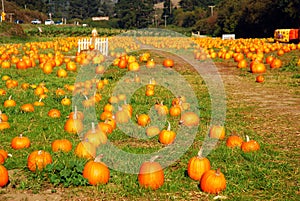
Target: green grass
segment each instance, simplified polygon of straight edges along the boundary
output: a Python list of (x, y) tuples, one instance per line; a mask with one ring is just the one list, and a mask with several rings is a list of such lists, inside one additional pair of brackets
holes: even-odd
[[(8, 159), (4, 164), (6, 168), (15, 172), (10, 182), (16, 191), (23, 190), (39, 193), (45, 189), (52, 189), (53, 193), (65, 187), (64, 195), (66, 199), (73, 199), (77, 196), (84, 196), (96, 199), (155, 200), (211, 200), (216, 195), (208, 195), (200, 190), (198, 181), (194, 181), (189, 178), (186, 171), (188, 162), (191, 157), (196, 156), (206, 134), (211, 118), (211, 105), (209, 93), (201, 77), (193, 71), (184, 70), (181, 74), (191, 85), (199, 102), (198, 108), (200, 112), (201, 121), (194, 142), (180, 158), (164, 169), (165, 177), (165, 183), (161, 188), (155, 191), (141, 188), (138, 183), (136, 174), (128, 174), (111, 169), (111, 176), (108, 185), (89, 186), (86, 180), (82, 178), (81, 172), (86, 161), (77, 157), (73, 153), (75, 147), (80, 140), (77, 135), (68, 134), (63, 129), (67, 116), (72, 110), (71, 106), (64, 106), (60, 104), (62, 97), (55, 96), (55, 89), (64, 88), (64, 84), (73, 84), (78, 73), (69, 72), (68, 78), (64, 79), (56, 77), (56, 69), (49, 75), (45, 75), (39, 67), (32, 68), (24, 71), (13, 68), (7, 69), (2, 69), (0, 76), (7, 75), (19, 81), (19, 86), (14, 89), (6, 89), (4, 81), (0, 81), (0, 88), (7, 90), (7, 96), (0, 96), (1, 111), (9, 116), (10, 129), (0, 131), (0, 148), (6, 150), (14, 156)], [(272, 144), (266, 143), (266, 139), (278, 141), (277, 136), (271, 135), (265, 136), (254, 129), (251, 125), (263, 125), (265, 118), (258, 116), (254, 121), (246, 114), (252, 114), (254, 106), (242, 105), (238, 107), (227, 105), (227, 117), (225, 125), (227, 136), (234, 132), (239, 133), (243, 138), (246, 134), (260, 143), (262, 149), (253, 153), (244, 153), (239, 149), (231, 149), (227, 148), (224, 141), (219, 141), (217, 145), (207, 157), (211, 161), (212, 169), (220, 168), (227, 180), (226, 190), (220, 194), (229, 200), (299, 200), (299, 164), (296, 157), (296, 149), (285, 151), (280, 150), (276, 143)], [(109, 140), (119, 148), (130, 153), (151, 153), (162, 148), (157, 136), (150, 139), (135, 139), (127, 135), (122, 129), (117, 129), (109, 136)], [(145, 97), (145, 86), (141, 86), (132, 96), (130, 102), (134, 109), (132, 121), (135, 121), (135, 114), (147, 113), (157, 100), (162, 101), (170, 108), (173, 95), (166, 87), (157, 86), (153, 97)], [(117, 82), (127, 73), (127, 69), (121, 70), (111, 65), (102, 78), (108, 78), (109, 84), (99, 91), (102, 95), (102, 100), (96, 106), (96, 116), (98, 120), (104, 106), (113, 92)], [(35, 108), (35, 113), (22, 113), (19, 109), (23, 103), (32, 103), (39, 99), (33, 93), (33, 89), (23, 90), (19, 87), (24, 82), (36, 85), (43, 82), (49, 90), (48, 97), (44, 100), (45, 106)], [(31, 173), (26, 166), (28, 154), (38, 149), (49, 151), (53, 158), (53, 164), (48, 166), (43, 172)], [(51, 141), (61, 138), (68, 138), (73, 144), (73, 149), (71, 153), (53, 153), (51, 149)], [(23, 150), (13, 150), (10, 146), (11, 139), (21, 133), (31, 139), (31, 147)], [(62, 112), (62, 117), (58, 119), (52, 119), (46, 115), (51, 108), (57, 108)], [(17, 106), (13, 108), (3, 108), (2, 103), (10, 96), (17, 101)], [(175, 131), (179, 130), (178, 118), (167, 116)], [(246, 71), (240, 70), (241, 79), (250, 80), (254, 76)], [(163, 57), (152, 53), (153, 57), (158, 58), (157, 63), (161, 63)], [(289, 72), (277, 72), (284, 77), (290, 76)], [(0, 197), (5, 193), (5, 189), (0, 189)], [(299, 79), (298, 74), (294, 74), (292, 79)], [(69, 91), (66, 96), (73, 97)], [(135, 56), (141, 52), (134, 52)]]

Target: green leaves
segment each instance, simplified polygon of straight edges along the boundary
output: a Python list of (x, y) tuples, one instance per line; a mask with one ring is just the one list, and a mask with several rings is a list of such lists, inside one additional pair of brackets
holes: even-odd
[(82, 176), (82, 172), (86, 161), (77, 159), (69, 160), (67, 158), (55, 162), (52, 164), (47, 165), (45, 169), (42, 171), (42, 175), (46, 177), (54, 186), (63, 185), (64, 187), (77, 186), (84, 186), (88, 185), (88, 183), (86, 179)]

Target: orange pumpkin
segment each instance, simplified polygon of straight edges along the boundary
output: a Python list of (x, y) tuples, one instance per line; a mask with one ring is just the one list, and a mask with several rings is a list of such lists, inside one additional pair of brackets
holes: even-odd
[(224, 174), (220, 172), (220, 169), (216, 169), (218, 170), (209, 170), (204, 173), (200, 181), (200, 186), (202, 191), (213, 194), (218, 194), (222, 191), (226, 189), (226, 180)]
[(174, 61), (171, 59), (167, 59), (169, 58), (165, 59), (164, 58), (163, 65), (163, 66), (169, 68), (169, 67), (173, 67), (174, 65)]
[(225, 137), (225, 128), (222, 126), (217, 125), (213, 125), (210, 129), (209, 134), (210, 138), (213, 138), (223, 140)]
[(210, 162), (207, 158), (202, 156), (202, 148), (201, 148), (198, 153), (198, 155), (193, 157), (189, 160), (187, 170), (189, 177), (193, 179), (194, 180), (200, 181), (200, 180), (202, 176), (206, 171), (210, 170), (211, 167)]
[(96, 155), (96, 147), (91, 143), (87, 141), (82, 141), (80, 142), (79, 142), (75, 149), (75, 155), (81, 158), (91, 159), (95, 157)]
[(21, 133), (19, 136), (13, 138), (11, 142), (11, 147), (16, 150), (17, 150), (30, 147), (30, 139), (28, 137), (24, 137)]
[(188, 127), (197, 126), (199, 125), (199, 121), (200, 121), (199, 117), (196, 113), (189, 111), (190, 112), (186, 112), (181, 115), (180, 124), (182, 124)]
[(102, 155), (97, 157), (96, 156), (95, 160), (92, 160), (86, 163), (83, 170), (83, 177), (87, 179), (89, 183), (89, 184), (93, 185), (104, 184), (108, 183), (110, 176), (110, 172), (108, 168), (105, 163), (101, 162)]
[(37, 170), (41, 170), (47, 165), (52, 163), (52, 158), (50, 154), (50, 153), (47, 152), (42, 150), (35, 150), (37, 151), (33, 151), (28, 157), (27, 162), (27, 166), (30, 171), (35, 172)]
[(145, 188), (149, 188), (153, 190), (155, 190), (159, 188), (163, 185), (164, 181), (164, 173), (161, 165), (157, 162), (154, 161), (160, 156), (155, 156), (150, 159), (150, 161), (143, 162), (142, 164), (139, 171), (138, 178), (139, 185)]
[(0, 187), (3, 187), (7, 185), (9, 181), (9, 177), (7, 169), (4, 167), (6, 166), (0, 165)]
[(141, 114), (137, 116), (137, 121), (138, 125), (142, 126), (143, 127), (147, 126), (150, 122), (151, 121), (150, 117), (146, 114)]
[(48, 112), (48, 116), (52, 118), (60, 118), (61, 114), (59, 110), (57, 109), (50, 109)]
[(260, 146), (258, 142), (254, 140), (250, 140), (248, 135), (246, 135), (246, 141), (243, 142), (241, 146), (242, 151), (245, 152), (249, 152), (256, 151), (260, 149)]
[(171, 126), (169, 121), (168, 123), (168, 128), (163, 130), (159, 133), (159, 141), (160, 143), (168, 145), (168, 144), (172, 144), (174, 141), (176, 137), (176, 133), (173, 131), (171, 131)]
[(72, 144), (69, 140), (65, 139), (56, 139), (58, 140), (54, 140), (51, 145), (52, 151), (55, 152), (61, 151), (64, 152), (68, 152), (72, 150)]
[(231, 135), (233, 136), (229, 136), (226, 141), (226, 146), (232, 148), (237, 147), (241, 147), (242, 143), (243, 143), (243, 139), (240, 137), (236, 135)]

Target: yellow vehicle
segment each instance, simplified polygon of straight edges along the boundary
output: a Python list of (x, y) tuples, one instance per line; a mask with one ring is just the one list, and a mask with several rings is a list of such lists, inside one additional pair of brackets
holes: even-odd
[(282, 42), (299, 42), (300, 37), (300, 33), (299, 29), (276, 29), (274, 32), (274, 37), (275, 41)]

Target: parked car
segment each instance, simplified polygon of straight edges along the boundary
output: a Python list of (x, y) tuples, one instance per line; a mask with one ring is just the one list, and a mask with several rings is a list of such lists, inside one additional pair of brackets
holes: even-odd
[(55, 24), (58, 25), (62, 25), (64, 23), (61, 21), (56, 21)]
[(48, 20), (45, 20), (45, 25), (50, 25), (54, 24), (54, 21), (50, 19), (46, 19)]
[(41, 24), (41, 21), (39, 19), (35, 19), (31, 21), (31, 24)]
[(23, 24), (24, 23), (23, 20), (20, 20), (16, 19), (15, 22), (15, 24)]

